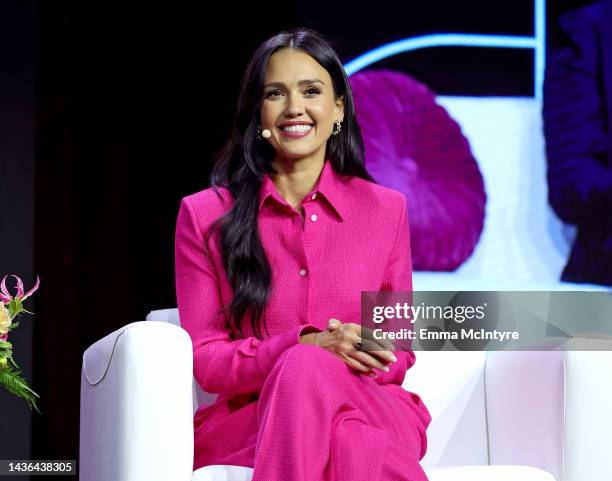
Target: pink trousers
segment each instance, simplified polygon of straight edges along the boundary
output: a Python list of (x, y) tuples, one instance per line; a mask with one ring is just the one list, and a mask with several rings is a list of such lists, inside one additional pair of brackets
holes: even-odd
[(317, 346), (298, 344), (283, 352), (265, 382), (258, 399), (237, 408), (226, 401), (196, 414), (195, 469), (209, 464), (230, 464), (254, 467), (253, 481), (426, 481), (427, 477), (419, 463), (426, 451), (426, 430), (429, 419), (423, 419), (420, 397), (395, 385), (379, 385), (375, 380), (356, 371), (335, 355)]

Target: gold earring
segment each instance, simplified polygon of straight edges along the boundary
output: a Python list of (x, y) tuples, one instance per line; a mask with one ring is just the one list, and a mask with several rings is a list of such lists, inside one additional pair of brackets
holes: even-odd
[(337, 136), (341, 131), (341, 121), (339, 120), (335, 120), (334, 124), (334, 128), (332, 132), (332, 135)]

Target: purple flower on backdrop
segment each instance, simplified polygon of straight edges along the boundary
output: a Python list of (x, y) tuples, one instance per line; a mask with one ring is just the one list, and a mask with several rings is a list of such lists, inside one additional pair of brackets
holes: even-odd
[(366, 151), (366, 167), (370, 174), (381, 184), (403, 192), (407, 197), (413, 266), (417, 270), (451, 271), (457, 269), (472, 253), (483, 229), (486, 197), (482, 175), (468, 143), (459, 126), (435, 100), (435, 95), (424, 85), (407, 74), (386, 70), (361, 71), (350, 77), (358, 120), (363, 134)]

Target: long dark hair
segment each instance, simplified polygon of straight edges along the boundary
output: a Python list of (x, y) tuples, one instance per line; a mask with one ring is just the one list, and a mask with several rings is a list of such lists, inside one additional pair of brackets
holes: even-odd
[(296, 28), (279, 33), (263, 42), (254, 53), (243, 75), (231, 136), (217, 155), (211, 178), (211, 185), (219, 197), (218, 187), (225, 187), (231, 192), (234, 202), (232, 209), (214, 223), (207, 235), (220, 224), (220, 241), (224, 267), (229, 281), (233, 289), (233, 299), (227, 308), (231, 315), (226, 317), (226, 326), (235, 338), (244, 337), (242, 328), (246, 314), (251, 313), (251, 325), (254, 335), (261, 339), (261, 319), (270, 296), (272, 273), (259, 236), (258, 225), (258, 198), (264, 175), (277, 173), (271, 165), (275, 155), (273, 147), (267, 142), (256, 139), (256, 131), (260, 116), (260, 106), (266, 70), (270, 56), (279, 49), (290, 48), (304, 51), (326, 69), (332, 79), (335, 99), (344, 96), (344, 115), (342, 129), (339, 135), (331, 136), (326, 145), (326, 159), (330, 160), (335, 171), (347, 175), (356, 176), (374, 182), (364, 167), (364, 147), (361, 132), (356, 119), (352, 95), (349, 82), (340, 60), (328, 41), (316, 31), (306, 28)]

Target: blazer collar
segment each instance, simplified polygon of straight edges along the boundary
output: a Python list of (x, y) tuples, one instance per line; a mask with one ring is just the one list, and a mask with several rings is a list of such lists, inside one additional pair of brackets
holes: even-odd
[[(343, 175), (336, 172), (333, 167), (330, 160), (326, 159), (316, 185), (308, 194), (307, 197), (317, 193), (317, 195), (322, 194), (341, 220), (343, 220), (346, 214), (345, 197), (342, 191), (342, 179)], [(268, 197), (271, 197), (283, 205), (288, 206), (287, 202), (280, 196), (271, 178), (270, 174), (265, 173), (259, 195), (259, 211)]]

